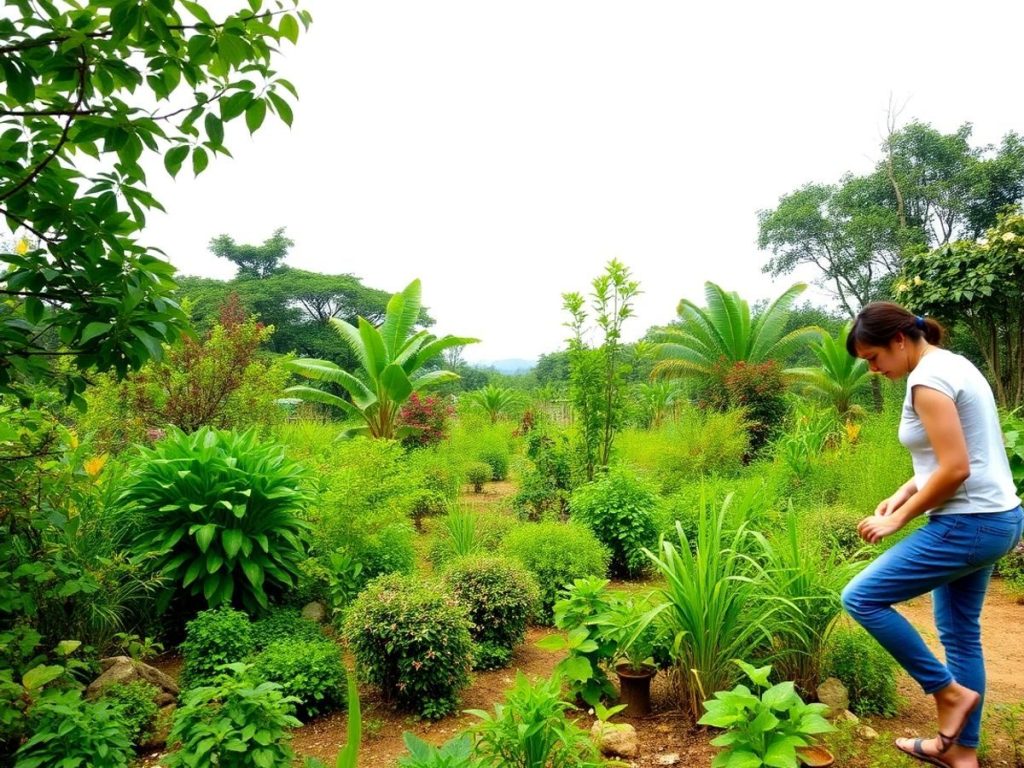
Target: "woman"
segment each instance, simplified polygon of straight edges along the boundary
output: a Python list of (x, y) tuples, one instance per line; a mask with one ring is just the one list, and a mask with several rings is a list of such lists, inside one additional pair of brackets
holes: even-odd
[[(922, 513), (929, 521), (880, 556), (846, 586), (842, 598), (845, 609), (881, 643), (936, 702), (939, 733), (933, 738), (897, 739), (898, 749), (929, 764), (950, 768), (976, 768), (985, 677), (979, 618), (994, 563), (1013, 548), (1021, 536), (1024, 519), (1003, 445), (1001, 429), (991, 388), (976, 367), (963, 357), (938, 347), (944, 331), (934, 319), (918, 317), (892, 302), (869, 303), (856, 318), (846, 343), (849, 354), (867, 360), (870, 370), (894, 380), (908, 376), (898, 438), (911, 452), (914, 476), (857, 525), (864, 541), (875, 543), (897, 531)], [(940, 663), (915, 630), (891, 605), (931, 591), (935, 618), (947, 663)]]

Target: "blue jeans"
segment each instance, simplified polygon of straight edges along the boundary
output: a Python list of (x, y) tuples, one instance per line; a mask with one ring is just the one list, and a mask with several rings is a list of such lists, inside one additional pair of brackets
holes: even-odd
[[(847, 612), (873, 636), (922, 687), (926, 694), (932, 694), (954, 681), (985, 695), (985, 671), (981, 643), (980, 612), (995, 562), (1014, 548), (1024, 529), (1024, 515), (1019, 507), (1000, 513), (938, 515), (928, 518), (928, 522), (886, 551), (849, 582), (841, 596)], [(891, 606), (928, 592), (932, 592), (935, 620), (941, 642), (945, 650), (946, 664), (940, 663), (909, 622)], [(980, 705), (972, 713), (957, 742), (967, 747), (978, 747), (982, 709)]]

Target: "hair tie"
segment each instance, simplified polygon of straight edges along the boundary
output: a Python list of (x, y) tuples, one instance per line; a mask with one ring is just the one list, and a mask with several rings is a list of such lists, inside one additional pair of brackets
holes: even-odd
[(925, 321), (923, 316), (915, 316), (915, 324), (917, 328), (921, 329), (925, 329)]

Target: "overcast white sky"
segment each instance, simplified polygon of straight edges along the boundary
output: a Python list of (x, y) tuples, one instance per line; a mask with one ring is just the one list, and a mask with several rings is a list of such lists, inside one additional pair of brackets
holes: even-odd
[(251, 139), (242, 128), (227, 141), (235, 158), (217, 158), (197, 181), (184, 170), (175, 183), (155, 171), (150, 179), (168, 214), (152, 216), (145, 241), (164, 249), (183, 273), (228, 278), (233, 268), (207, 252), (209, 238), (224, 232), (243, 242), (260, 242), (282, 225), (295, 242), (289, 265), (329, 273), (352, 272), (370, 286), (396, 291), (418, 276), (438, 332), (480, 337), (484, 342), (465, 351), (470, 361), (535, 356), (563, 346), (562, 292), (586, 289), (613, 256), (630, 267), (644, 290), (625, 332), (630, 339), (673, 317), (679, 298), (701, 299), (705, 279), (755, 300), (775, 295), (791, 281), (772, 282), (760, 270), (768, 256), (756, 250), (756, 213), (807, 181), (835, 181), (844, 171), (865, 172), (877, 161), (890, 93), (905, 106), (902, 121), (918, 118), (948, 132), (967, 120), (975, 125), (975, 143), (997, 142), (1008, 130), (1024, 130), (1020, 59), (1024, 2), (973, 1), (743, 2), (466, 1), (304, 0), (315, 22), (296, 48), (286, 43), (280, 68), (301, 90), (292, 130), (271, 122)]

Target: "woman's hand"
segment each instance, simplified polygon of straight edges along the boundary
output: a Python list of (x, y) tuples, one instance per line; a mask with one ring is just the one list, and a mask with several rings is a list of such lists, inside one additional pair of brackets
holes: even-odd
[(873, 516), (863, 519), (858, 525), (857, 529), (860, 536), (864, 541), (873, 544), (899, 530), (905, 525), (906, 521), (901, 515), (889, 514), (881, 514), (877, 513)]
[(910, 482), (899, 489), (891, 496), (880, 502), (873, 513), (877, 516), (889, 516), (901, 507), (913, 494), (917, 490)]

